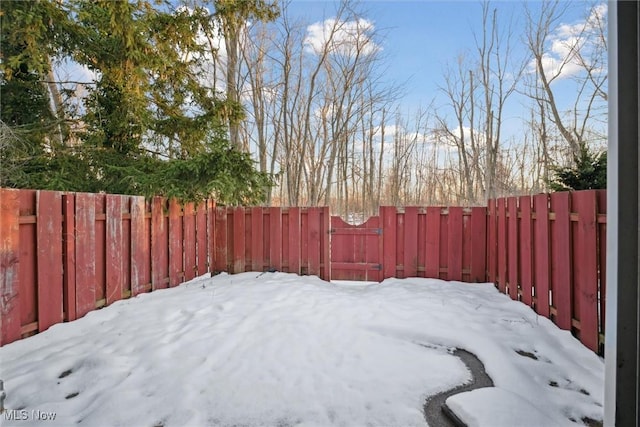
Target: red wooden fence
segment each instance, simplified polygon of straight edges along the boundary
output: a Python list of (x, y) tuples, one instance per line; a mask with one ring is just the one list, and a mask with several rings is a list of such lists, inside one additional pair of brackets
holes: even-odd
[(218, 207), (215, 212), (215, 271), (227, 271), (233, 273), (274, 270), (307, 275), (316, 275), (327, 281), (331, 279), (329, 231), (329, 207), (302, 208), (296, 207), (287, 208), (273, 207), (238, 207), (232, 208)]
[(360, 226), (351, 226), (338, 218), (330, 218), (329, 208), (268, 208), (258, 207), (216, 208), (212, 201), (183, 205), (160, 198), (145, 202), (144, 197), (44, 191), (0, 189), (0, 311), (0, 345), (46, 329), (56, 323), (77, 319), (92, 310), (140, 293), (174, 286), (209, 271), (237, 272), (276, 270), (339, 279), (380, 281), (390, 277), (422, 277), (471, 282), (495, 282), (499, 290), (532, 307), (539, 314), (550, 318), (561, 328), (573, 331), (586, 346), (598, 352), (603, 339), (606, 265), (606, 191), (546, 194), (490, 200), (487, 208), (435, 207), (380, 207), (380, 214)]
[(382, 263), (382, 232), (379, 216), (372, 216), (365, 223), (358, 225), (352, 225), (347, 223), (338, 216), (331, 216), (331, 272), (333, 280), (379, 281), (383, 281)]
[(567, 192), (508, 198), (489, 201), (488, 218), (488, 281), (496, 283), (499, 290), (530, 306), (539, 314), (553, 320), (560, 328), (573, 331), (584, 345), (595, 351), (600, 351), (603, 340), (605, 314), (606, 274), (606, 190), (590, 190), (577, 192)]
[(438, 207), (421, 208), (417, 207), (381, 207), (379, 216), (372, 217), (365, 223), (357, 226), (349, 225), (337, 216), (332, 218), (332, 237), (331, 246), (332, 278), (336, 279), (381, 281), (386, 278), (424, 277), (471, 282), (484, 282), (486, 278), (486, 209), (482, 207), (467, 208), (457, 207), (444, 208)]
[(204, 202), (195, 210), (193, 204), (186, 204), (184, 209), (174, 201), (170, 203), (160, 197), (148, 202), (143, 197), (131, 196), (44, 191), (0, 189), (0, 213), (1, 229), (0, 266), (2, 274), (0, 280), (1, 315), (0, 344), (4, 344), (46, 329), (54, 324), (78, 318), (93, 310), (140, 293), (176, 285), (208, 271), (209, 259), (208, 242), (212, 229), (208, 225), (211, 202)]

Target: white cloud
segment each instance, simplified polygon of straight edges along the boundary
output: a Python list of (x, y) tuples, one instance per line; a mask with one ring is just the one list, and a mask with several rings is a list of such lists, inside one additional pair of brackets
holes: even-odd
[(382, 132), (384, 129), (385, 139), (389, 138), (396, 134), (400, 130), (398, 126), (396, 125), (380, 125), (375, 128), (374, 136), (376, 137), (380, 137), (382, 136)]
[(373, 41), (371, 36), (375, 28), (373, 22), (362, 18), (355, 20), (347, 21), (337, 20), (333, 17), (322, 22), (317, 22), (307, 27), (307, 35), (304, 41), (305, 49), (308, 53), (321, 54), (325, 48), (332, 53), (354, 56), (358, 53), (362, 55), (369, 55), (383, 49)]
[[(590, 52), (595, 48), (595, 44), (599, 43), (599, 30), (606, 27), (607, 3), (602, 3), (592, 8), (587, 18), (570, 24), (565, 23), (560, 25), (550, 36), (549, 50), (543, 54), (542, 65), (548, 79), (560, 80), (574, 76), (580, 73), (584, 68), (582, 61), (589, 57)], [(535, 72), (535, 60), (529, 63), (529, 72)]]

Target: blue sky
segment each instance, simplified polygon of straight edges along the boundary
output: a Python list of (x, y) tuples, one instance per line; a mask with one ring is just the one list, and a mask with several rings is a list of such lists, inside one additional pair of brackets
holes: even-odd
[[(455, 59), (460, 53), (467, 52), (473, 56), (475, 52), (474, 32), (480, 36), (482, 32), (482, 2), (478, 0), (437, 1), (425, 0), (365, 0), (354, 5), (361, 16), (372, 23), (378, 35), (376, 42), (380, 43), (385, 60), (385, 79), (398, 84), (404, 84), (403, 98), (400, 103), (402, 111), (412, 115), (420, 107), (427, 107), (431, 104), (442, 111), (445, 103), (444, 96), (438, 88), (444, 84), (444, 70), (448, 64), (455, 65)], [(292, 0), (287, 9), (291, 16), (311, 25), (334, 17), (340, 1), (330, 0)], [(500, 27), (506, 27), (510, 21), (514, 29), (513, 43), (517, 48), (513, 55), (524, 55), (523, 37), (525, 22), (523, 1), (493, 1), (490, 6), (497, 9)], [(513, 96), (507, 104), (504, 131), (511, 135), (521, 133), (522, 121), (528, 114), (528, 98)], [(573, 1), (561, 4), (569, 6), (560, 23), (572, 25), (584, 19), (591, 3), (584, 1)], [(565, 81), (554, 84), (561, 103), (564, 94), (567, 109), (575, 96), (575, 87)], [(76, 66), (73, 73), (87, 74), (84, 78), (91, 80), (91, 73)], [(527, 6), (534, 10), (541, 5), (541, 1), (526, 1)]]
[[(437, 88), (444, 84), (443, 75), (447, 63), (453, 64), (457, 55), (466, 51), (472, 54), (475, 50), (474, 32), (480, 36), (482, 32), (482, 3), (478, 1), (440, 1), (418, 0), (410, 1), (371, 0), (358, 3), (357, 10), (363, 11), (363, 17), (373, 22), (376, 30), (380, 32), (383, 50), (388, 62), (388, 77), (398, 83), (406, 82), (406, 92), (402, 104), (411, 109), (421, 105), (426, 107), (435, 98), (441, 95)], [(513, 55), (525, 54), (521, 38), (524, 34), (525, 22), (523, 3), (518, 1), (497, 1), (491, 3), (491, 8), (497, 8), (499, 25), (506, 27), (510, 20), (514, 28), (513, 44), (519, 49)], [(292, 0), (288, 11), (294, 16), (298, 16), (309, 22), (318, 22), (333, 17), (338, 2), (330, 0)], [(563, 17), (561, 23), (572, 24), (582, 20), (591, 3), (584, 1), (572, 1)], [(508, 112), (511, 118), (505, 125), (516, 130), (525, 111), (522, 100), (513, 99)], [(534, 10), (542, 3), (538, 1), (527, 1), (528, 7)], [(436, 100), (435, 105), (442, 105), (442, 100)]]

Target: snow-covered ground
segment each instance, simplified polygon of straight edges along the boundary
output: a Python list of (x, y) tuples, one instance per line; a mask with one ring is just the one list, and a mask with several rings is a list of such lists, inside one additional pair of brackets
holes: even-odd
[[(130, 426), (427, 426), (423, 413), (425, 398), (471, 379), (463, 363), (449, 352), (455, 346), (477, 354), (498, 388), (490, 393), (471, 392), (447, 402), (468, 416), (472, 424), (512, 425), (514, 413), (525, 423), (539, 419), (558, 425), (580, 425), (583, 418), (603, 419), (603, 361), (571, 336), (523, 305), (498, 292), (491, 284), (468, 284), (427, 279), (390, 279), (380, 284), (352, 285), (283, 273), (247, 273), (196, 279), (178, 287), (141, 295), (93, 312), (78, 321), (56, 325), (45, 332), (0, 348), (0, 373), (7, 395), (1, 425)], [(36, 419), (39, 414), (55, 415), (55, 420), (44, 423)]]

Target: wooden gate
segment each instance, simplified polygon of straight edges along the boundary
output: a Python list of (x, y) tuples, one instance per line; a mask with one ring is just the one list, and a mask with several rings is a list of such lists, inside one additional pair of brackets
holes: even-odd
[(383, 277), (381, 261), (382, 245), (382, 231), (379, 216), (373, 216), (364, 223), (359, 225), (352, 225), (347, 223), (338, 216), (331, 216), (331, 268), (332, 280), (382, 281)]

